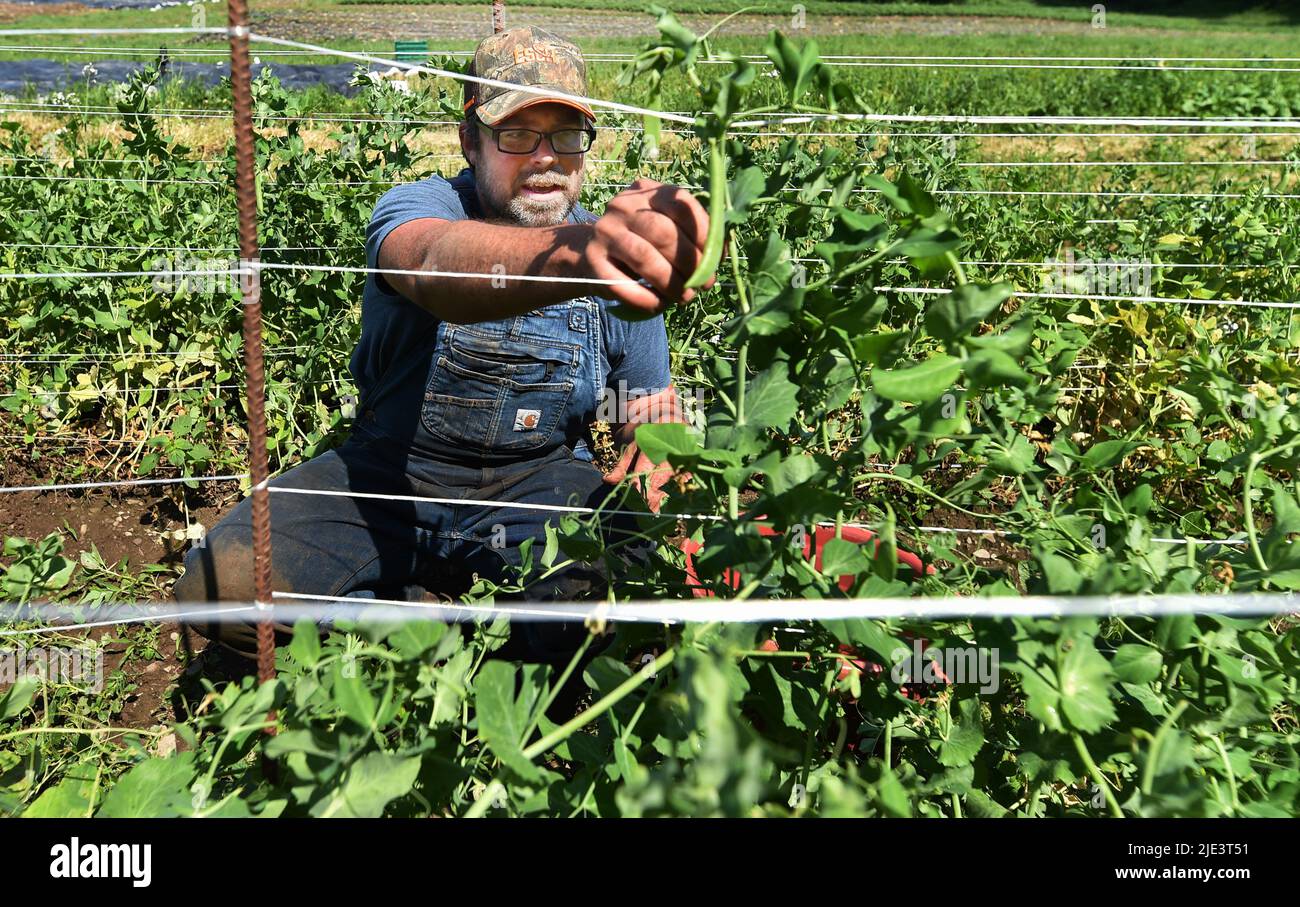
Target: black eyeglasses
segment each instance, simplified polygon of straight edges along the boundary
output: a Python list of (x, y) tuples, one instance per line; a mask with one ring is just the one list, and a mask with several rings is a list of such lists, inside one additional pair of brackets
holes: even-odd
[(547, 133), (523, 128), (510, 128), (498, 129), (482, 125), (494, 136), (498, 150), (505, 153), (516, 154), (532, 154), (539, 146), (544, 135), (548, 138), (552, 147), (557, 154), (578, 154), (587, 152), (592, 145), (596, 134), (594, 129), (588, 128), (582, 129), (574, 128), (562, 129)]

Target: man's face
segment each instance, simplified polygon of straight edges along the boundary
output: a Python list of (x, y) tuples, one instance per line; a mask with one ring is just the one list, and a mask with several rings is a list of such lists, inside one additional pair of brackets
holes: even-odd
[[(505, 219), (523, 226), (553, 226), (563, 223), (578, 200), (583, 174), (584, 154), (557, 154), (545, 136), (531, 154), (515, 154), (499, 151), (493, 133), (480, 126), (478, 148), (462, 145), (467, 158), (474, 165), (478, 196), (487, 217)], [(583, 128), (586, 124), (582, 113), (566, 105), (554, 103), (539, 103), (519, 111), (497, 124), (497, 129), (524, 128), (546, 133), (565, 128)]]

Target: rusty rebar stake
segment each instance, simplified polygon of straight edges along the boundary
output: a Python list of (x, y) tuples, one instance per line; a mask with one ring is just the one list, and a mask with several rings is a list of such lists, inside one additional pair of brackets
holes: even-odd
[(228, 0), (228, 24), (231, 52), (231, 74), (236, 162), (236, 193), (240, 258), (240, 283), (243, 308), (243, 335), (246, 373), (249, 444), (249, 469), (252, 486), (252, 535), (254, 558), (254, 593), (256, 605), (269, 610), (257, 623), (258, 675), (260, 683), (275, 677), (275, 639), (269, 611), (271, 604), (271, 547), (266, 436), (265, 393), (260, 276), (255, 179), (255, 151), (252, 122), (251, 68), (248, 51), (249, 19), (246, 0)]
[(493, 0), (492, 7), (492, 13), (493, 33), (499, 33), (505, 30), (505, 13), (503, 0)]

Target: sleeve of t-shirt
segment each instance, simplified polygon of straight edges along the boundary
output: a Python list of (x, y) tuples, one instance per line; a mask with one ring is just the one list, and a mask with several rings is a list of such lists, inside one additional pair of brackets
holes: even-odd
[(628, 399), (657, 393), (667, 388), (672, 381), (669, 366), (669, 351), (664, 320), (662, 315), (643, 321), (629, 322), (612, 316), (608, 318), (609, 330), (616, 334), (609, 348), (610, 370), (605, 383), (612, 392), (620, 391), (620, 381)]
[[(415, 182), (396, 185), (382, 196), (375, 207), (367, 229), (366, 246), (368, 268), (377, 268), (379, 250), (384, 240), (396, 227), (413, 220), (424, 218), (437, 218), (449, 220), (463, 220), (466, 215), (460, 196), (450, 182), (440, 176), (435, 175)], [(374, 275), (379, 289), (386, 293), (394, 293), (382, 275)]]
[[(609, 309), (615, 305), (613, 301), (601, 299), (605, 307), (603, 325), (608, 337), (606, 352), (610, 370), (606, 378), (606, 388), (617, 394), (622, 381), (627, 399), (655, 394), (667, 388), (672, 382), (669, 364), (669, 351), (663, 315), (643, 321), (626, 321), (610, 314)], [(597, 219), (596, 215), (579, 205), (575, 207), (574, 220), (579, 223), (590, 223)]]

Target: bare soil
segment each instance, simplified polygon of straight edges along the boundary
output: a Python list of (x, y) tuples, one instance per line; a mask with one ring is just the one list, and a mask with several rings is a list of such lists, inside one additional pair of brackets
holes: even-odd
[[(287, 2), (260, 3), (252, 13), (254, 28), (285, 38), (316, 43), (333, 40), (394, 40), (435, 36), (442, 41), (473, 41), (491, 32), (491, 11), (488, 3), (479, 7), (424, 5), (359, 4), (331, 10), (302, 10)], [(1092, 32), (1090, 23), (1022, 17), (945, 16), (844, 16), (808, 14), (804, 20), (806, 34), (818, 36), (839, 35), (889, 36), (902, 34), (941, 37), (964, 35), (1015, 34), (1019, 35), (1086, 34)], [(510, 5), (507, 10), (507, 27), (537, 25), (572, 39), (651, 36), (657, 33), (654, 18), (646, 13), (609, 10), (576, 10)], [(777, 28), (791, 30), (791, 16), (739, 15), (717, 28), (716, 34), (762, 36)], [(698, 33), (714, 27), (724, 16), (680, 14), (679, 19)], [(1163, 34), (1160, 28), (1107, 28), (1107, 36)]]
[[(185, 493), (190, 521), (212, 527), (222, 512), (238, 500), (237, 483), (232, 481), (223, 488), (177, 489), (163, 493), (145, 490), (95, 489), (33, 493), (25, 492), (0, 495), (0, 530), (6, 535), (38, 540), (55, 531), (64, 535), (64, 555), (75, 559), (84, 551), (97, 550), (110, 567), (125, 559), (127, 569), (152, 564), (178, 565), (187, 544), (172, 537), (173, 532), (186, 529), (186, 517), (178, 495)], [(50, 481), (22, 462), (10, 459), (0, 463), (0, 484), (7, 487), (46, 484)]]
[(42, 4), (39, 8), (28, 3), (0, 2), (0, 23), (10, 23), (33, 15), (34, 10), (43, 15), (51, 15), (68, 14), (76, 16), (84, 16), (88, 11), (84, 5), (77, 3)]
[[(162, 564), (172, 569), (162, 574), (148, 601), (168, 601), (171, 582), (179, 575), (181, 558), (188, 543), (173, 539), (169, 533), (186, 527), (185, 515), (175, 494), (95, 489), (84, 491), (0, 494), (0, 537), (21, 537), (38, 540), (55, 531), (64, 538), (63, 555), (76, 561), (82, 552), (97, 551), (110, 567), (120, 566), (120, 573), (137, 575), (145, 565)], [(200, 675), (213, 680), (237, 677), (252, 670), (252, 666), (212, 645), (189, 629), (170, 622), (159, 627), (155, 658), (140, 652), (154, 631), (153, 627), (104, 628), (70, 633), (99, 641), (108, 638), (104, 666), (106, 678), (120, 669), (133, 687), (116, 722), (119, 726), (147, 729), (184, 719), (187, 705), (201, 695)], [(198, 492), (190, 492), (189, 519), (211, 527), (238, 498), (238, 489), (233, 481), (228, 488), (205, 488)], [(49, 482), (19, 459), (0, 461), (0, 484), (9, 487)], [(136, 652), (128, 658), (134, 642)]]
[[(205, 693), (200, 680), (205, 677), (215, 683), (254, 673), (254, 664), (206, 641), (191, 629), (174, 622), (160, 625), (156, 659), (127, 658), (127, 643), (110, 644), (105, 653), (105, 677), (121, 668), (133, 687), (114, 723), (123, 728), (152, 729), (171, 726), (188, 718)], [(105, 631), (92, 631), (90, 635), (97, 640), (109, 634)], [(131, 630), (122, 635), (129, 637), (142, 631)]]

